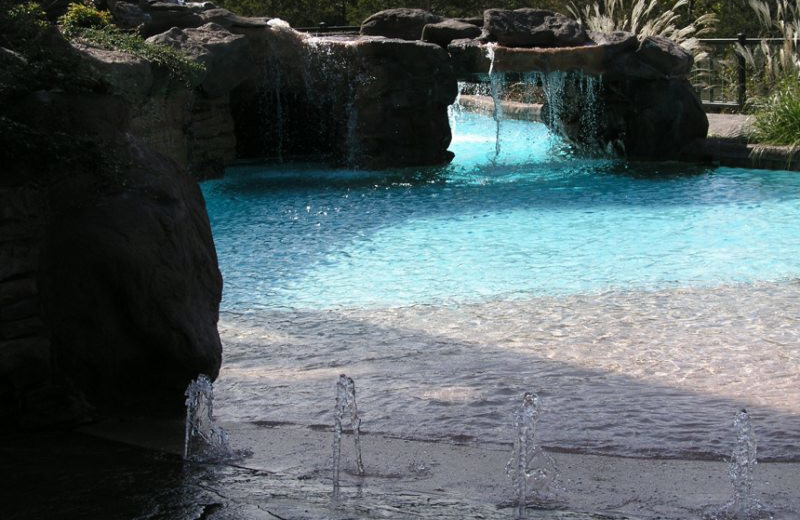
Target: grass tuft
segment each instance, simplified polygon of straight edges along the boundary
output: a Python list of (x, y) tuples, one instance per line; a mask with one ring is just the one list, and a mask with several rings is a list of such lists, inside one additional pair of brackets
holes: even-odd
[(800, 147), (800, 86), (795, 78), (789, 78), (781, 83), (773, 94), (763, 100), (755, 116), (754, 137), (758, 142), (766, 144)]

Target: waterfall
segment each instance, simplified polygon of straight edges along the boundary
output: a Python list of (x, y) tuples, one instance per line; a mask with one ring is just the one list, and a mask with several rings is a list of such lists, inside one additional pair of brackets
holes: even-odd
[(321, 151), (354, 168), (361, 155), (361, 149), (358, 131), (358, 110), (356, 105), (359, 85), (365, 81), (365, 77), (357, 72), (351, 56), (352, 45), (345, 42), (334, 43), (319, 37), (311, 37), (306, 40), (305, 45), (303, 77), (308, 105), (313, 112), (308, 121), (314, 121), (317, 138)]
[(495, 54), (496, 44), (491, 43), (486, 45), (487, 58), (490, 60), (489, 74), (490, 88), (490, 93), (494, 103), (493, 116), (496, 125), (495, 140), (495, 154), (492, 162), (496, 162), (501, 152), (501, 120), (503, 115), (502, 104), (502, 94), (505, 89), (505, 74), (495, 72)]
[(582, 108), (580, 120), (581, 130), (580, 134), (583, 141), (588, 147), (598, 151), (603, 151), (605, 147), (603, 142), (602, 127), (603, 106), (600, 100), (600, 93), (602, 89), (602, 76), (585, 75), (581, 75), (580, 80), (580, 89), (582, 101)]
[(458, 93), (456, 99), (452, 105), (448, 106), (447, 112), (448, 114), (448, 119), (451, 130), (451, 135), (456, 137), (457, 133), (458, 121), (464, 108), (461, 104), (461, 98), (466, 87), (466, 82), (458, 82)]

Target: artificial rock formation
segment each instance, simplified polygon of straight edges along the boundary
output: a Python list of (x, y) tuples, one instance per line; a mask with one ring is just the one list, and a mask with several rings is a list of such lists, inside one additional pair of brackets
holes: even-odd
[[(67, 54), (91, 86), (46, 85), (20, 93), (2, 108), (0, 126), (10, 129), (0, 147), (5, 166), (0, 179), (0, 420), (12, 419), (29, 425), (79, 420), (93, 410), (179, 408), (186, 383), (200, 372), (215, 376), (222, 356), (216, 324), (222, 286), (209, 225), (196, 180), (220, 175), (235, 158), (278, 158), (313, 155), (333, 163), (365, 168), (441, 165), (452, 159), (447, 108), (456, 98), (458, 79), (487, 81), (489, 69), (498, 74), (538, 72), (545, 84), (558, 79), (560, 95), (541, 111), (549, 127), (572, 142), (613, 150), (630, 158), (676, 159), (691, 142), (706, 135), (707, 121), (686, 77), (692, 65), (691, 55), (663, 37), (639, 39), (628, 33), (587, 34), (576, 22), (554, 12), (533, 9), (487, 11), (483, 19), (448, 20), (420, 10), (390, 10), (366, 19), (360, 38), (318, 38), (295, 31), (279, 20), (241, 17), (207, 3), (107, 0), (116, 22), (160, 43), (182, 51), (206, 67), (202, 77), (177, 79), (156, 65), (126, 53), (89, 46), (70, 46), (55, 30), (43, 45)], [(1, 72), (26, 69), (16, 53), (0, 48)], [(594, 104), (588, 102), (585, 78), (592, 78)], [(602, 107), (586, 125), (586, 113), (593, 105)]]
[[(631, 159), (659, 160), (679, 158), (693, 142), (706, 137), (708, 122), (701, 105), (688, 81), (693, 62), (692, 54), (664, 37), (653, 36), (640, 39), (632, 34), (620, 31), (608, 34), (587, 32), (574, 20), (549, 10), (524, 8), (515, 10), (489, 9), (485, 11), (480, 36), (459, 20), (445, 20), (425, 25), (420, 38), (447, 47), (455, 76), (464, 81), (488, 81), (487, 73), (523, 75), (537, 72), (547, 94), (560, 97), (548, 101), (549, 108), (543, 111), (545, 121), (553, 131), (577, 145), (616, 153)], [(412, 17), (406, 16), (396, 27), (391, 24), (403, 13), (387, 12), (377, 13), (368, 19), (370, 34), (394, 35), (412, 19), (419, 24), (426, 19), (423, 11), (415, 10)], [(583, 87), (591, 83), (592, 93)], [(407, 36), (417, 32), (417, 25)]]
[(588, 41), (588, 36), (581, 26), (574, 20), (553, 11), (538, 9), (523, 8), (515, 10), (497, 9), (489, 9), (485, 11), (483, 30), (480, 40), (485, 43), (494, 42), (507, 47), (540, 47), (573, 46), (580, 45)]
[(424, 27), (429, 24), (436, 24), (443, 21), (443, 18), (421, 9), (398, 8), (381, 11), (369, 17), (362, 23), (360, 31), (363, 36), (381, 36), (389, 38), (396, 38), (406, 40), (417, 40), (422, 38)]
[(177, 122), (192, 120), (192, 110), (184, 105), (193, 87), (130, 55), (87, 48), (71, 48), (62, 38), (58, 46), (47, 47), (53, 55), (62, 54), (77, 79), (88, 86), (60, 83), (53, 89), (18, 89), (0, 117), (0, 152), (3, 164), (0, 181), (0, 422), (29, 428), (82, 422), (96, 413), (181, 412), (185, 386), (201, 372), (215, 377), (221, 364), (221, 346), (216, 327), (222, 284), (204, 202), (196, 181), (188, 174), (188, 164), (170, 159), (169, 153), (185, 158), (185, 150), (169, 139), (184, 140)]

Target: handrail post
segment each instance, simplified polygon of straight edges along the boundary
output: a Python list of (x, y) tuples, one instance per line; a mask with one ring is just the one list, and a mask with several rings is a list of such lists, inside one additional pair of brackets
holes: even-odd
[[(744, 107), (746, 100), (746, 61), (744, 55), (738, 52), (737, 57), (737, 100), (740, 110)], [(747, 39), (744, 33), (738, 33), (737, 39), (743, 50), (747, 42)]]

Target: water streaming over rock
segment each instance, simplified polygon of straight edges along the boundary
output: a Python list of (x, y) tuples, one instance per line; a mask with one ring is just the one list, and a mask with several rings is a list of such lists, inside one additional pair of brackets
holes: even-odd
[(602, 87), (602, 77), (581, 74), (580, 83), (581, 98), (583, 107), (580, 120), (581, 128), (581, 136), (586, 144), (591, 147), (599, 148), (601, 144), (599, 139), (601, 130), (600, 124), (602, 105), (599, 100), (599, 94)]
[(185, 403), (186, 407), (184, 454), (184, 460), (208, 462), (229, 459), (235, 455), (234, 451), (230, 448), (226, 432), (216, 424), (213, 415), (213, 386), (209, 378), (201, 373), (198, 378), (190, 383), (185, 392), (186, 399)]
[(358, 114), (356, 104), (359, 83), (363, 83), (364, 79), (353, 62), (353, 48), (349, 43), (341, 41), (335, 42), (318, 37), (310, 37), (305, 42), (304, 71), (305, 97), (309, 111), (308, 120), (314, 122), (314, 128), (308, 131), (316, 131), (323, 155), (340, 155), (339, 160), (349, 167), (355, 167), (362, 151), (358, 135)]
[(490, 89), (490, 93), (494, 103), (493, 116), (496, 125), (495, 142), (495, 152), (494, 161), (498, 160), (501, 150), (501, 120), (503, 116), (502, 99), (502, 95), (505, 89), (505, 74), (495, 72), (495, 52), (496, 44), (489, 43), (486, 47), (487, 56), (490, 61), (489, 75)]
[(356, 400), (355, 384), (352, 378), (341, 373), (336, 386), (336, 397), (334, 413), (333, 467), (333, 492), (334, 498), (338, 498), (340, 483), (341, 461), (341, 441), (343, 429), (343, 420), (348, 419), (349, 425), (353, 432), (356, 463), (356, 472), (359, 476), (363, 476), (365, 472), (362, 456), (360, 437), (360, 431), (361, 419), (359, 415)]
[[(273, 119), (276, 130), (276, 150), (278, 162), (283, 162), (285, 138), (285, 120), (283, 98), (284, 89), (282, 71), (286, 67), (279, 58), (280, 54), (275, 47), (271, 39), (266, 39), (267, 43), (273, 51), (268, 54), (269, 58), (264, 65), (269, 69), (265, 71), (265, 78), (269, 78), (266, 95), (272, 97), (274, 105), (268, 100), (262, 100), (262, 117)], [(290, 30), (290, 25), (282, 19), (274, 18), (267, 21), (270, 28), (281, 30)], [(264, 113), (270, 106), (274, 107), (274, 113)], [(265, 149), (269, 148), (269, 143), (265, 143)]]
[(448, 119), (452, 135), (457, 135), (458, 131), (458, 120), (463, 112), (464, 108), (461, 102), (461, 98), (465, 90), (467, 84), (464, 82), (458, 82), (458, 93), (456, 99), (452, 105), (448, 106)]
[(541, 401), (537, 394), (528, 392), (524, 394), (521, 405), (512, 413), (515, 432), (514, 445), (511, 457), (506, 465), (506, 473), (511, 479), (517, 505), (517, 518), (526, 518), (526, 508), (529, 498), (533, 498), (538, 501), (543, 500), (554, 485), (557, 474), (557, 469), (554, 459), (537, 444), (536, 431), (542, 411)]

